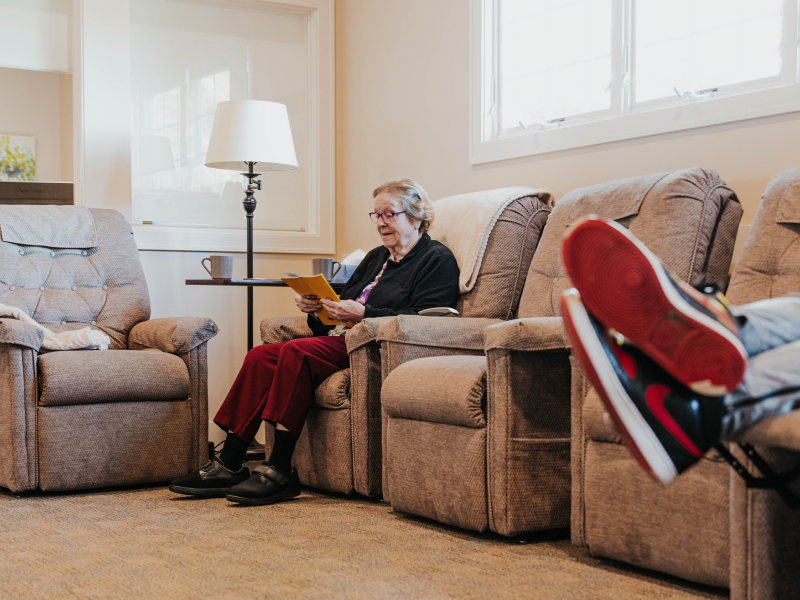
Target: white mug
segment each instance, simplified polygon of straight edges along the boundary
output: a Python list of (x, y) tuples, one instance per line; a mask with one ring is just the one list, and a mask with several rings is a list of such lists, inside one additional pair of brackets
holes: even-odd
[[(332, 280), (342, 267), (342, 265), (339, 261), (329, 258), (312, 258), (312, 275), (322, 274), (328, 281)], [(334, 266), (336, 267), (334, 271)]]
[[(201, 264), (213, 279), (219, 279), (228, 280), (232, 278), (233, 258), (219, 255), (214, 255), (202, 259)], [(205, 264), (206, 260), (210, 261), (210, 270)]]

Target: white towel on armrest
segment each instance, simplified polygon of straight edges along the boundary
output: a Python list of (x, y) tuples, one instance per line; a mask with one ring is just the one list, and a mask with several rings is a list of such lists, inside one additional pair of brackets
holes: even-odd
[(447, 246), (453, 253), (458, 263), (460, 271), (459, 284), (461, 294), (466, 293), (474, 287), (478, 276), (489, 237), (500, 215), (511, 202), (527, 196), (538, 196), (543, 203), (552, 207), (554, 199), (550, 190), (543, 188), (513, 187), (463, 194), (434, 201), (434, 226), (430, 234), (432, 238)]
[(77, 330), (64, 332), (56, 334), (38, 323), (31, 318), (21, 309), (0, 303), (0, 318), (11, 318), (23, 321), (38, 328), (44, 332), (43, 348), (49, 350), (63, 350), (92, 349), (107, 350), (111, 339), (101, 332), (87, 327)]

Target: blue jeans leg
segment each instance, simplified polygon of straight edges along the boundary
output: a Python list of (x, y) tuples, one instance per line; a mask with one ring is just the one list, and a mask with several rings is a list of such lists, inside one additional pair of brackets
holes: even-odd
[(728, 413), (723, 422), (723, 439), (729, 438), (763, 419), (783, 415), (800, 407), (800, 296), (787, 296), (739, 306), (732, 309), (740, 324), (740, 337), (749, 355), (747, 372), (741, 385), (724, 398)]

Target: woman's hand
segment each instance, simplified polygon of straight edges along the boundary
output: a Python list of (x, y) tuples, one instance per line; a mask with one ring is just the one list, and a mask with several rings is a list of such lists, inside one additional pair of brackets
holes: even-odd
[(327, 298), (322, 298), (321, 302), (324, 307), (333, 318), (344, 323), (357, 323), (363, 320), (365, 311), (364, 305), (352, 300), (345, 300), (337, 302)]
[(315, 313), (320, 309), (320, 305), (317, 301), (306, 298), (302, 295), (296, 294), (295, 299), (296, 304), (301, 311), (305, 313)]

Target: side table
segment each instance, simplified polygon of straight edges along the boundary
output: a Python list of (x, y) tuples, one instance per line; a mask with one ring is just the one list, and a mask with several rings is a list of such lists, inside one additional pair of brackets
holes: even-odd
[[(289, 287), (286, 283), (281, 280), (251, 279), (212, 279), (187, 279), (185, 283), (187, 285), (220, 286), (248, 287), (248, 353), (253, 347), (253, 313), (252, 288), (257, 287)], [(341, 292), (346, 283), (330, 283), (331, 287), (337, 294)]]

